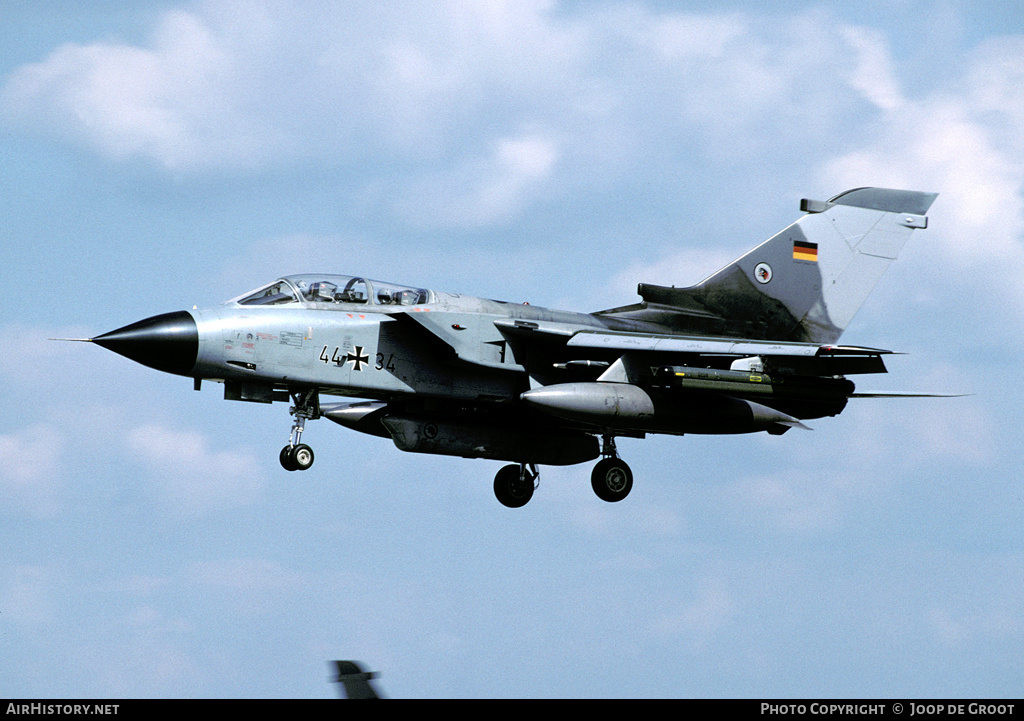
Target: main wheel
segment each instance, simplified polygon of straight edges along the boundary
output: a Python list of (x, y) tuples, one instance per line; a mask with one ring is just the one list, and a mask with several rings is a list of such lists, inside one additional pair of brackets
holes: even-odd
[(626, 463), (617, 458), (606, 458), (598, 462), (592, 473), (592, 487), (596, 495), (603, 500), (609, 502), (618, 502), (625, 498), (629, 493), (632, 487), (633, 481), (631, 470)]
[(497, 472), (494, 482), (494, 493), (499, 502), (507, 507), (516, 508), (524, 506), (532, 497), (534, 490), (533, 478), (527, 474), (526, 478), (521, 478), (520, 465), (507, 465)]

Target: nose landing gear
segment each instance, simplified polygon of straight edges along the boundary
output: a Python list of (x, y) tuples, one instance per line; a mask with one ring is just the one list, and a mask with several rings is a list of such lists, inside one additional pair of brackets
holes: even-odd
[(290, 445), (284, 447), (280, 454), (280, 460), (282, 467), (289, 471), (306, 470), (312, 466), (314, 458), (314, 454), (311, 448), (305, 444), (299, 444), (294, 446)]
[(282, 467), (289, 471), (306, 470), (310, 468), (314, 461), (314, 453), (308, 445), (300, 443), (306, 420), (314, 420), (320, 416), (317, 390), (312, 390), (291, 392), (295, 403), (288, 412), (295, 417), (290, 435), (289, 444), (282, 449), (279, 458)]

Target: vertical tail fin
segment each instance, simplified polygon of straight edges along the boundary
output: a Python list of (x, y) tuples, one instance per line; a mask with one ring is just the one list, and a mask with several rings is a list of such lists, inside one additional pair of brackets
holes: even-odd
[(370, 681), (377, 676), (374, 672), (367, 672), (355, 661), (339, 660), (334, 662), (337, 672), (336, 681), (342, 685), (347, 699), (376, 699), (381, 697)]
[(927, 228), (926, 213), (938, 194), (876, 188), (859, 188), (842, 193), (827, 201), (801, 200), (802, 218), (729, 265), (691, 288), (671, 288), (641, 284), (638, 291), (645, 301), (641, 306), (607, 312), (614, 315), (667, 322), (681, 330), (690, 329), (732, 336), (777, 340), (835, 343), (894, 259), (898, 256), (913, 230)]

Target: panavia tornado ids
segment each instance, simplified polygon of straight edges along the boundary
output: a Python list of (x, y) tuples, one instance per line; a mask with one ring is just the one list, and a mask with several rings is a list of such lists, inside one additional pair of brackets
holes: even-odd
[[(793, 224), (691, 288), (639, 284), (641, 302), (592, 313), (571, 312), (460, 295), (355, 276), (307, 274), (285, 276), (216, 307), (158, 315), (87, 340), (150, 367), (194, 379), (196, 391), (204, 380), (223, 383), (225, 399), (260, 403), (287, 402), (294, 420), (288, 444), (280, 451), (280, 464), (289, 471), (309, 469), (315, 459), (311, 448), (300, 441), (307, 421), (323, 417), (356, 431), (389, 439), (402, 451), (507, 461), (494, 479), (494, 493), (504, 506), (523, 507), (535, 492), (539, 465), (570, 465), (599, 459), (592, 472), (592, 488), (603, 501), (621, 501), (634, 483), (630, 468), (617, 454), (615, 438), (663, 434), (785, 433), (811, 419), (838, 415), (857, 393), (848, 375), (883, 373), (885, 350), (836, 344), (842, 333), (915, 229), (924, 229), (935, 193), (860, 187), (824, 201), (801, 200), (802, 216)], [(331, 396), (360, 400), (324, 402)]]

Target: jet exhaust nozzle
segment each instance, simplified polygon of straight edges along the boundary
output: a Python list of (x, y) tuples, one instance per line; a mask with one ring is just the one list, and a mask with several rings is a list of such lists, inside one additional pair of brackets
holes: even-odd
[(185, 310), (151, 317), (90, 339), (96, 344), (148, 367), (176, 375), (191, 376), (197, 360), (199, 346), (198, 327), (192, 315)]

